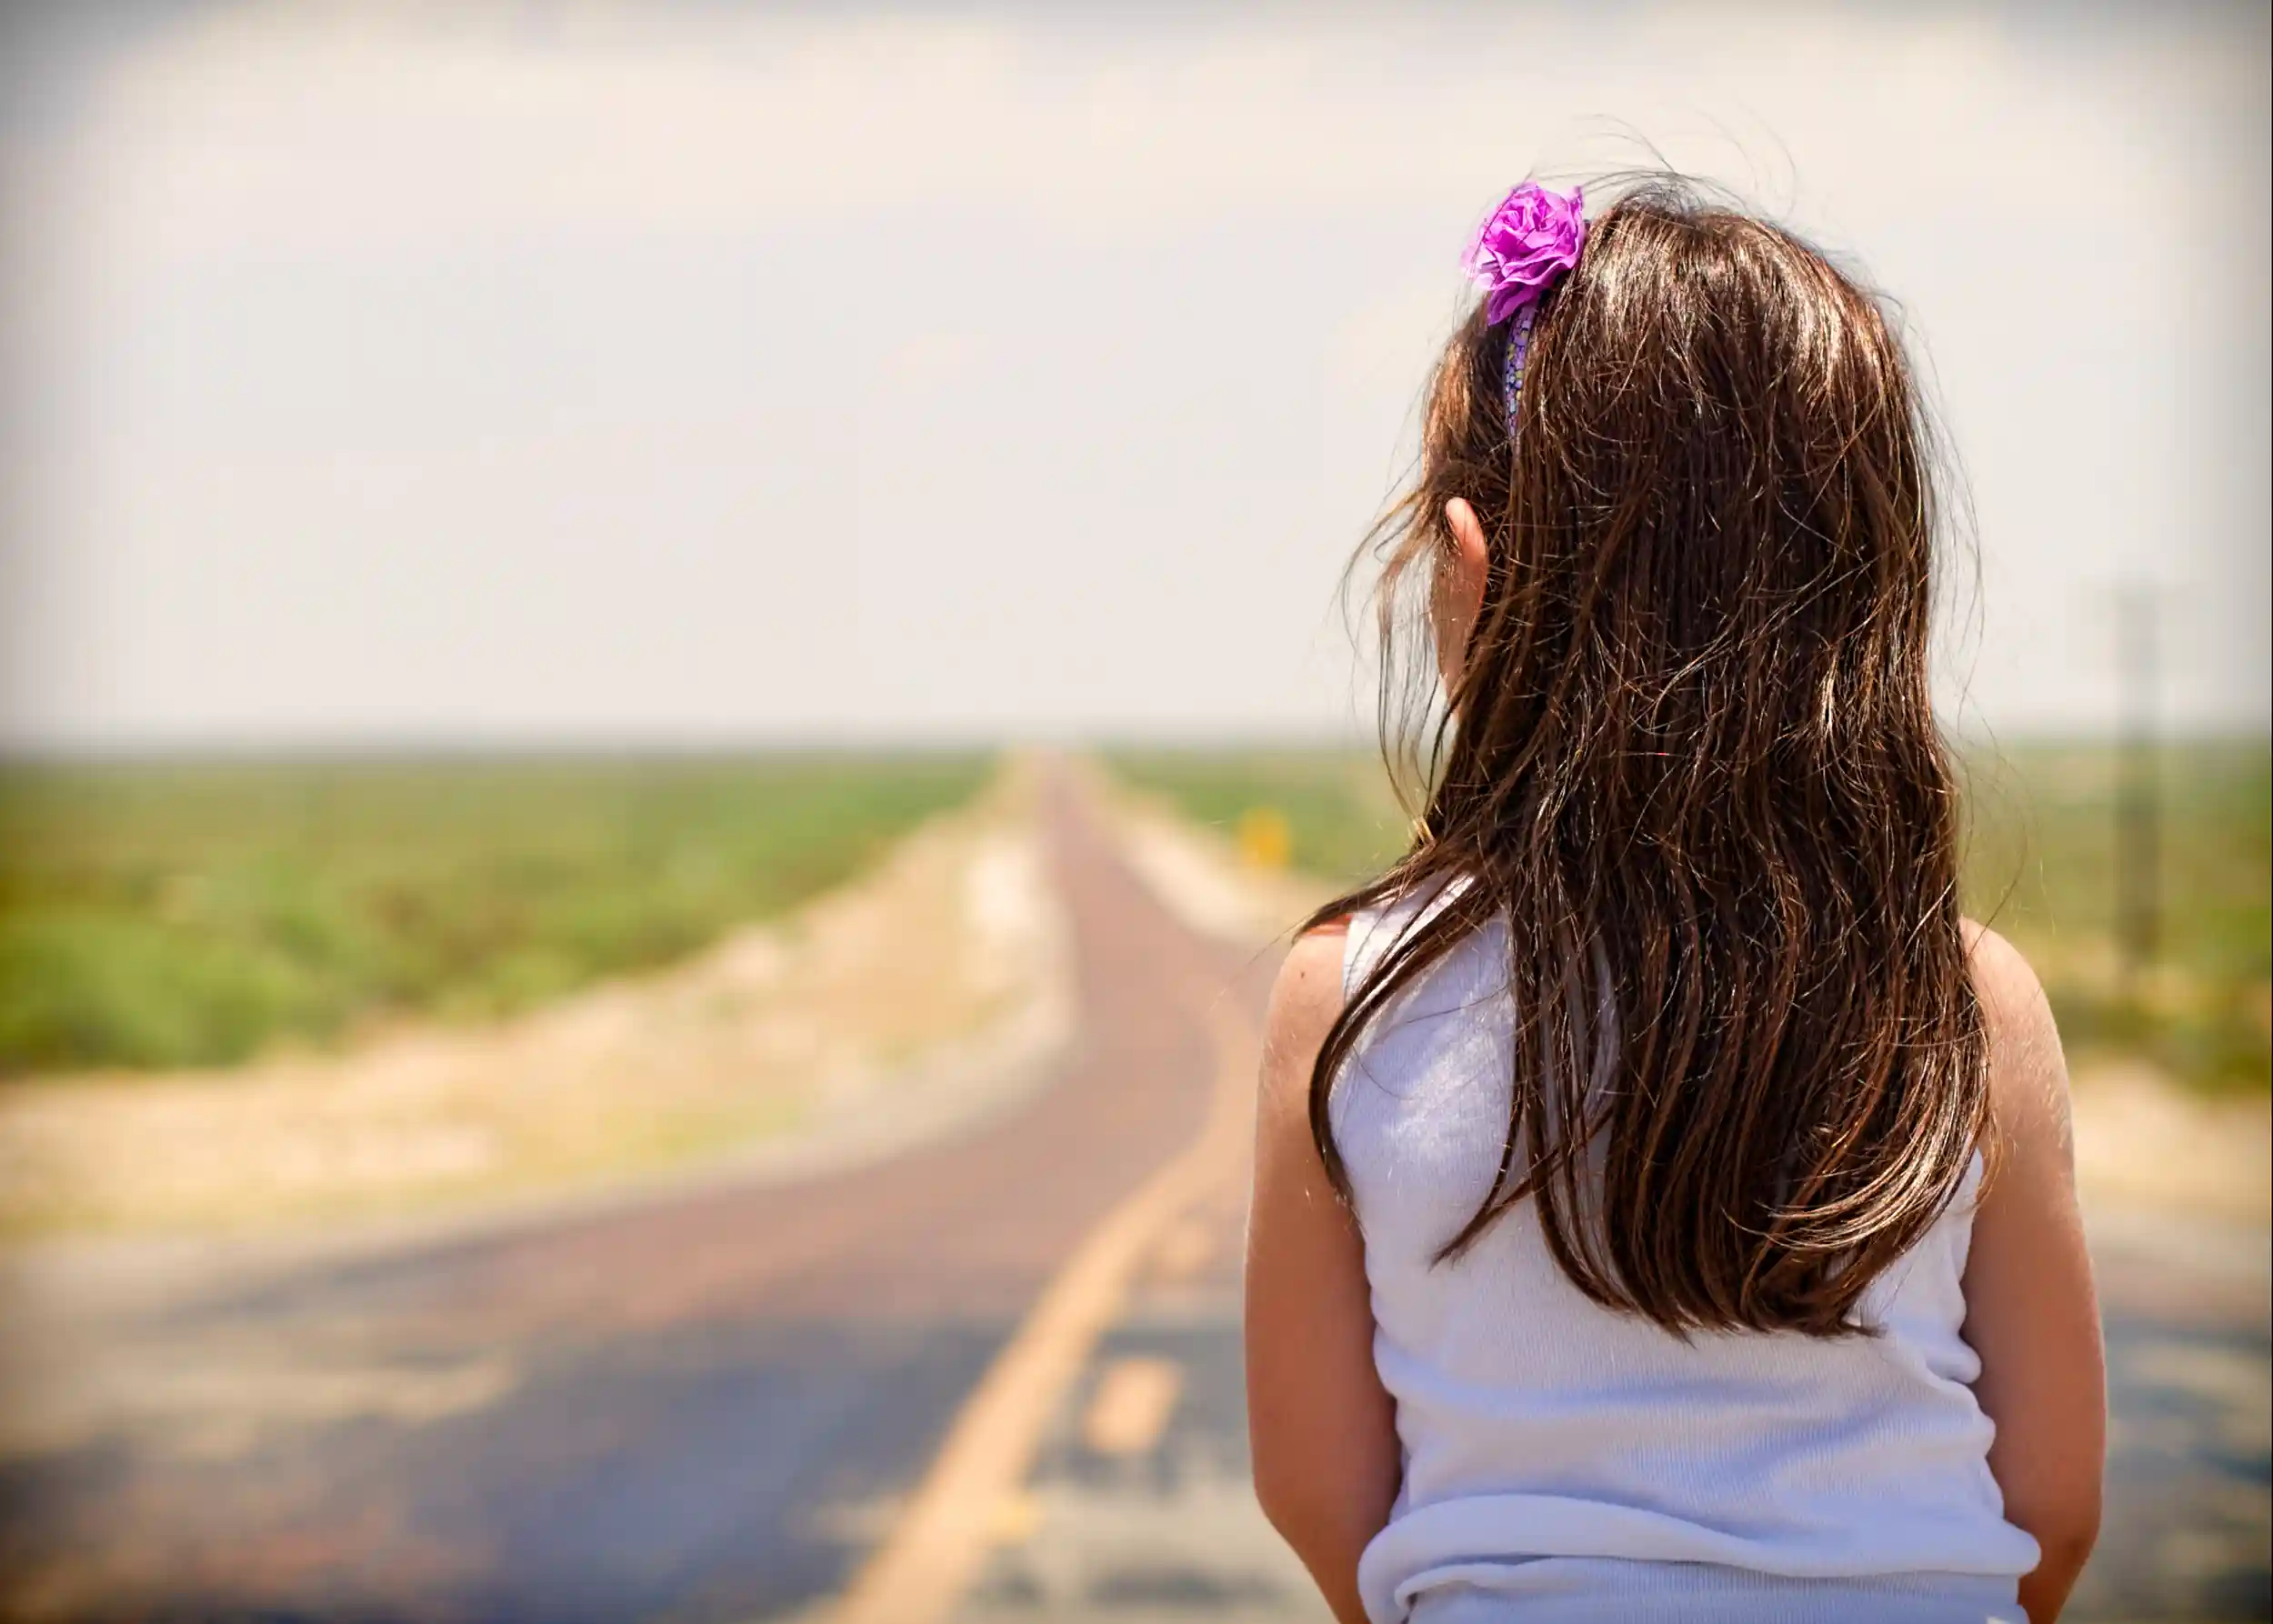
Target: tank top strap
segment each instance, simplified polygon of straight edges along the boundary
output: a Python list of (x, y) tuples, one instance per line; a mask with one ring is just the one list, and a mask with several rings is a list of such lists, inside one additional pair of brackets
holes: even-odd
[(1451, 901), (1467, 881), (1456, 879), (1400, 896), (1382, 904), (1354, 910), (1349, 917), (1344, 954), (1343, 990), (1346, 1000), (1355, 997), (1357, 990), (1405, 937)]
[(1383, 910), (1377, 906), (1355, 909), (1348, 917), (1344, 950), (1342, 981), (1342, 991), (1346, 1001), (1354, 998), (1357, 988), (1379, 960), (1379, 938)]

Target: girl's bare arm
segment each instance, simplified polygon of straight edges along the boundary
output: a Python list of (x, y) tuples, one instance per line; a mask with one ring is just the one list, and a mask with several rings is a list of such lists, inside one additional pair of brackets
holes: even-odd
[(1983, 1363), (1976, 1394), (1998, 1429), (1988, 1462), (2004, 1495), (2006, 1518), (2038, 1540), (2043, 1559), (2020, 1584), (2020, 1600), (2032, 1624), (2052, 1624), (2091, 1550), (2098, 1529), (2106, 1429), (2106, 1391), (2100, 1324), (2076, 1192), (2067, 1071), (2053, 1018), (2038, 979), (2019, 954), (1994, 933), (1975, 927), (1972, 947), (1974, 972), (1989, 1029), (1993, 1108), (2001, 1151), (1975, 1220), (1964, 1285), (1968, 1313), (1964, 1332)]
[(1367, 1541), (1384, 1526), (1398, 1486), (1400, 1462), (1392, 1401), (1379, 1381), (1372, 1358), (1373, 1326), (1361, 1239), (1355, 1221), (1331, 1188), (1311, 1138), (1307, 1104), (1313, 1061), (1340, 1009), (1344, 932), (1327, 927), (1304, 937), (1290, 952), (1274, 990), (1264, 1042), (1247, 1268), (1246, 1340), (1250, 1434), (1257, 1495), (1269, 1519), (1305, 1562), (1341, 1624), (1366, 1624), (1357, 1586), (1357, 1563)]

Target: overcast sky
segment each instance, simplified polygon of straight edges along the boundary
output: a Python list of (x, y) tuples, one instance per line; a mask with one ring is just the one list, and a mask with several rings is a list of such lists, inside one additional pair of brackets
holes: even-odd
[(38, 25), (12, 12), (0, 162), (5, 550), (0, 593), (0, 740), (18, 745), (754, 741), (1329, 732), (1368, 716), (1335, 591), (1338, 571), (1398, 468), (1423, 369), (1465, 296), (1456, 261), (1471, 225), (1515, 178), (1629, 165), (1653, 148), (1838, 247), (1900, 299), (1969, 475), (1982, 567), (1952, 592), (1951, 714), (2008, 733), (2110, 722), (2113, 584), (2148, 580), (2165, 606), (2167, 713), (2180, 724), (2265, 726), (2268, 708), (2268, 49), (2265, 10), (1585, 5), (1332, 12), (879, 10), (843, 15), (706, 5), (64, 7)]

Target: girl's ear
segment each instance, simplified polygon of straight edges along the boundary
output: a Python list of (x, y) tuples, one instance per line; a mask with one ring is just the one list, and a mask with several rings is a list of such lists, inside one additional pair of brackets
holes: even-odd
[(1462, 596), (1468, 600), (1468, 615), (1471, 619), (1480, 604), (1487, 569), (1487, 546), (1485, 533), (1477, 514), (1464, 497), (1453, 497), (1446, 504), (1445, 516), (1454, 546), (1457, 583)]
[(1438, 656), (1447, 691), (1455, 687), (1466, 647), (1480, 610), (1487, 576), (1488, 556), (1484, 529), (1472, 507), (1463, 497), (1448, 499), (1443, 512), (1452, 547), (1437, 574), (1434, 592)]

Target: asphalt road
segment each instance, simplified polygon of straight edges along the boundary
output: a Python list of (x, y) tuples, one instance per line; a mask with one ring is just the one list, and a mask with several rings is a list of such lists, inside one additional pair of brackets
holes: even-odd
[(1058, 1265), (1107, 1208), (1197, 1133), (1215, 1071), (1197, 989), (1256, 977), (1167, 915), (1113, 854), (1069, 785), (1056, 786), (1047, 816), (1077, 957), (1080, 1038), (1060, 1077), (994, 1121), (881, 1164), (789, 1186), (706, 1191), (614, 1213), (305, 1268), (143, 1308), (112, 1289), (97, 1318), (75, 1327), (68, 1297), (40, 1303), (47, 1358), (135, 1358), (108, 1382), (104, 1421), (58, 1449), (0, 1463), (0, 1607), (12, 1616), (85, 1619), (455, 1619), (605, 1624), (631, 1619), (736, 1620), (791, 1615), (835, 1591), (881, 1536), (966, 1394)]
[[(958, 1410), (1047, 1283), (1106, 1213), (1199, 1130), (1215, 1070), (1205, 1006), (1216, 997), (1257, 1009), (1270, 966), (1196, 936), (1162, 910), (1117, 858), (1068, 784), (1048, 808), (1056, 864), (1074, 929), (1081, 1038), (1057, 1078), (996, 1118), (888, 1162), (789, 1186), (706, 1189), (606, 1213), (231, 1276), (185, 1297), (163, 1275), (107, 1279), (100, 1291), (10, 1300), (2, 1376), (62, 1361), (91, 1408), (58, 1418), (52, 1441), (0, 1457), (0, 1617), (72, 1619), (453, 1620), (576, 1624), (811, 1619), (888, 1535)], [(1052, 1420), (1026, 1484), (956, 1615), (966, 1624), (1317, 1619), (1317, 1605), (1247, 1494), (1237, 1324), (1239, 1202), (1230, 1187), (1166, 1236)], [(2117, 1414), (2108, 1528), (2076, 1616), (2107, 1620), (2268, 1618), (2268, 1338), (2263, 1237), (2110, 1222), (2098, 1229)]]

